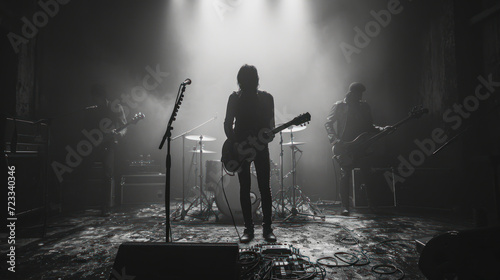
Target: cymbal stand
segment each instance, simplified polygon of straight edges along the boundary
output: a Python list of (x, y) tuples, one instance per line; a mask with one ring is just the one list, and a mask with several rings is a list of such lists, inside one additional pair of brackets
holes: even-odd
[(200, 203), (200, 213), (203, 213), (203, 169), (203, 164), (202, 166), (203, 159), (203, 137), (204, 136), (200, 135), (200, 139), (199, 144), (200, 155), (199, 160), (200, 158), (199, 171), (199, 185), (200, 193), (199, 197)]
[[(285, 199), (284, 182), (284, 178), (283, 174), (284, 166), (283, 160), (284, 156), (283, 143), (283, 135), (281, 130), (280, 132), (280, 183), (280, 189), (278, 201), (278, 205), (276, 213), (278, 217), (285, 217), (286, 212), (285, 211)], [(281, 211), (279, 211), (280, 207), (279, 207), (281, 204)]]
[[(293, 131), (291, 131), (291, 144), (292, 154), (291, 152), (292, 158), (292, 179), (293, 183), (292, 187), (291, 203), (292, 201), (291, 210), (291, 214), (283, 220), (286, 221), (292, 218), (300, 215), (305, 216), (320, 217), (324, 222), (325, 216), (320, 214), (321, 212), (317, 207), (312, 205), (309, 198), (303, 194), (300, 188), (297, 184), (296, 177), (297, 173), (296, 166), (297, 162), (296, 161), (296, 152), (302, 152), (294, 143)], [(304, 204), (308, 206), (312, 210), (313, 214), (302, 213), (298, 211), (297, 206), (305, 205)], [(299, 191), (301, 203), (298, 203), (299, 199), (296, 196), (296, 191)]]
[[(198, 198), (193, 201), (190, 205), (186, 211), (187, 213), (195, 204), (199, 203), (199, 213), (196, 215), (191, 215), (185, 214), (191, 217), (204, 220), (208, 220), (211, 214), (214, 214), (218, 220), (218, 217), (212, 208), (213, 201), (208, 198), (203, 189), (203, 164), (202, 166), (203, 160), (203, 137), (204, 136), (200, 135), (200, 139), (198, 143), (199, 145), (199, 167), (195, 169), (195, 176), (199, 181), (199, 194)], [(206, 209), (204, 209), (204, 202), (206, 205)]]
[(218, 117), (217, 116), (216, 114), (214, 117), (195, 127), (179, 135), (172, 138), (171, 140), (173, 141), (178, 138), (182, 137), (182, 204), (182, 209), (178, 210), (172, 214), (174, 214), (180, 211), (180, 216), (181, 220), (184, 220), (188, 210), (185, 209), (185, 190), (186, 186), (185, 179), (185, 143), (186, 135), (197, 129), (214, 120)]
[[(176, 211), (172, 213), (172, 219), (175, 220), (179, 215), (181, 220), (184, 220), (186, 215), (189, 210), (185, 208), (185, 185), (186, 187), (185, 178), (185, 141), (186, 137), (185, 137), (188, 132), (178, 136), (182, 138), (182, 145), (183, 149), (182, 154), (182, 201), (180, 206), (179, 204), (176, 210)], [(191, 162), (191, 166), (195, 164), (193, 160), (194, 160), (194, 153)], [(191, 172), (190, 170), (189, 173)]]
[[(189, 203), (189, 205), (187, 209), (185, 207), (185, 203), (186, 199), (184, 198), (185, 194), (184, 195), (185, 190), (183, 188), (183, 201), (178, 205), (176, 210), (172, 215), (172, 219), (175, 220), (180, 217), (181, 220), (184, 220), (188, 213), (194, 205), (196, 203), (197, 199)], [(188, 171), (188, 178), (187, 182), (189, 183), (189, 179), (192, 172), (193, 167), (194, 165), (195, 171), (194, 170), (195, 175), (195, 179), (194, 184), (196, 187), (196, 181), (198, 177), (198, 171), (196, 153), (192, 153), (191, 161), (189, 170)], [(193, 148), (194, 149), (191, 150), (196, 151), (198, 142)], [(183, 177), (184, 179), (184, 175), (183, 173)]]

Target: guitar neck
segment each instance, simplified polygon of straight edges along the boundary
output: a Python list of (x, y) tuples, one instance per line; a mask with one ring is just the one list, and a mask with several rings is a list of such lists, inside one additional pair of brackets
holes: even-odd
[(411, 116), (407, 116), (407, 117), (401, 120), (392, 126), (392, 127), (397, 128), (402, 125), (414, 117)]
[[(389, 133), (389, 130), (382, 130), (373, 136), (369, 138), (369, 141), (374, 141), (383, 136), (384, 136)], [(407, 116), (407, 117), (401, 120), (393, 125), (391, 126), (395, 129), (396, 129), (411, 119), (412, 119), (412, 116)]]
[(276, 134), (292, 125), (292, 124), (293, 123), (289, 122), (287, 123), (286, 123), (275, 128), (271, 131), (272, 134)]
[(125, 124), (122, 125), (114, 131), (119, 132), (121, 131), (130, 125), (137, 123), (140, 119), (135, 118)]
[(275, 134), (293, 125), (301, 125), (311, 120), (311, 117), (309, 113), (304, 113), (290, 121), (275, 128), (270, 131), (270, 133)]
[(130, 122), (125, 124), (124, 124), (120, 126), (120, 127), (115, 130), (117, 132), (119, 132), (123, 130), (131, 124)]

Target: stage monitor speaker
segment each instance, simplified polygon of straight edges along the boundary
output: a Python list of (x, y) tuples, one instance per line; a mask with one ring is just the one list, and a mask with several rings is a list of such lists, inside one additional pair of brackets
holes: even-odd
[(231, 280), (239, 278), (239, 270), (237, 264), (239, 253), (238, 244), (234, 243), (153, 243), (124, 243), (120, 245), (109, 279), (109, 280), (128, 279), (140, 280), (179, 279), (185, 280), (196, 279), (206, 279)]
[(498, 279), (498, 267), (500, 267), (500, 227), (488, 228), (449, 232), (435, 236), (427, 242), (421, 253), (418, 266), (427, 279)]

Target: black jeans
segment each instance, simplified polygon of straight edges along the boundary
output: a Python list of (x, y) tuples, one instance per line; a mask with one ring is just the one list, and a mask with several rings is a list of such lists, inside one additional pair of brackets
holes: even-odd
[[(254, 161), (255, 169), (256, 169), (258, 185), (261, 197), (263, 220), (263, 225), (264, 229), (270, 229), (272, 222), (272, 196), (270, 186), (270, 161), (268, 148), (266, 147), (263, 151), (258, 151)], [(241, 170), (238, 175), (240, 186), (240, 200), (245, 228), (252, 231), (254, 227), (252, 214), (250, 193), (251, 187), (250, 162), (245, 162), (243, 165)]]
[(113, 147), (108, 147), (104, 149), (102, 157), (103, 172), (102, 177), (103, 181), (102, 186), (102, 191), (101, 210), (103, 213), (107, 212), (114, 203), (114, 201), (112, 202), (111, 192), (114, 191), (114, 170), (115, 156), (114, 158), (115, 153)]
[(349, 210), (349, 192), (352, 173), (352, 168), (348, 168), (344, 167), (342, 168), (341, 169), (340, 190), (340, 195), (342, 207), (344, 207)]

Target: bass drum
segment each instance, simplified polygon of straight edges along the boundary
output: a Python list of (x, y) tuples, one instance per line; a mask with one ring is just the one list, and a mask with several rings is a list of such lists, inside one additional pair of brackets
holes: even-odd
[(216, 190), (218, 186), (217, 185), (219, 182), (221, 178), (222, 166), (222, 162), (218, 160), (207, 160), (205, 164), (205, 181), (206, 189), (209, 191), (216, 191)]
[[(242, 210), (240, 202), (240, 188), (238, 176), (230, 176), (226, 174), (223, 176), (222, 180), (224, 184), (224, 190), (227, 197), (227, 203), (224, 194), (220, 180), (216, 191), (215, 198), (216, 204), (220, 212), (221, 212), (228, 217), (232, 217), (229, 208), (230, 208), (235, 219), (243, 220)], [(251, 174), (251, 187), (250, 194), (251, 202), (252, 214), (255, 214), (260, 205), (261, 200), (260, 193), (258, 189), (258, 184), (256, 175)]]

